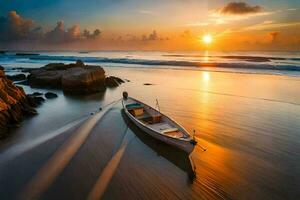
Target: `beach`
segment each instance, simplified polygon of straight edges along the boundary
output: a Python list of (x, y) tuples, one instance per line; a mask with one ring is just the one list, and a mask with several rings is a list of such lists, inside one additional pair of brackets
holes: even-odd
[[(72, 134), (72, 129), (64, 130), (60, 133), (55, 131), (69, 124), (89, 116), (101, 107), (121, 98), (122, 92), (126, 91), (132, 96), (154, 107), (157, 99), (163, 113), (173, 118), (190, 132), (196, 131), (197, 146), (191, 156), (195, 171), (196, 179), (190, 180), (187, 170), (186, 157), (182, 156), (174, 160), (178, 152), (148, 138), (143, 138), (143, 134), (133, 128), (129, 130), (134, 139), (128, 144), (112, 177), (103, 195), (103, 199), (119, 199), (125, 196), (132, 199), (170, 198), (178, 199), (296, 199), (300, 194), (300, 130), (300, 80), (298, 56), (286, 53), (273, 56), (287, 59), (279, 61), (273, 58), (263, 62), (257, 62), (215, 57), (199, 58), (195, 57), (195, 53), (180, 60), (162, 55), (176, 55), (180, 53), (161, 52), (157, 53), (129, 52), (99, 52), (82, 55), (72, 52), (38, 52), (44, 55), (38, 60), (36, 56), (26, 57), (1, 57), (0, 60), (8, 73), (17, 73), (12, 68), (16, 67), (33, 68), (40, 67), (50, 62), (72, 62), (79, 57), (87, 63), (99, 64), (104, 68), (107, 74), (131, 81), (112, 89), (108, 89), (104, 92), (83, 96), (69, 96), (60, 91), (52, 89), (35, 89), (22, 85), (26, 93), (51, 91), (58, 94), (58, 98), (49, 100), (37, 108), (38, 115), (24, 120), (19, 128), (14, 128), (10, 137), (0, 143), (1, 162), (0, 177), (0, 194), (5, 199), (14, 199), (23, 189), (34, 174)], [(43, 195), (43, 199), (82, 199), (86, 198), (103, 170), (120, 144), (126, 130), (126, 124), (122, 114), (122, 105), (116, 105), (101, 121), (90, 134), (84, 144), (52, 185)], [(201, 67), (183, 63), (205, 62), (216, 64), (221, 63), (216, 67)], [(263, 66), (273, 66), (277, 69), (267, 69)], [(240, 67), (226, 67), (231, 64)], [(94, 131), (98, 129), (107, 131), (101, 132)], [(200, 146), (208, 150), (203, 151)], [(255, 65), (255, 67), (242, 67)], [(264, 57), (270, 57), (269, 53)]]

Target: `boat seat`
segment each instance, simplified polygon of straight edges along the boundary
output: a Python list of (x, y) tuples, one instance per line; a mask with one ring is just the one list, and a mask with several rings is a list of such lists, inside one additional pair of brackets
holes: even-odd
[(158, 131), (163, 134), (170, 132), (174, 132), (179, 130), (178, 129), (174, 127), (171, 126), (167, 123), (161, 122), (163, 123), (157, 123), (149, 125), (151, 128), (157, 131)]
[(146, 112), (145, 112), (141, 115), (135, 117), (139, 120), (142, 120), (147, 118), (151, 118), (151, 115)]
[(163, 133), (165, 134), (166, 133), (178, 131), (178, 129), (176, 128), (168, 128), (170, 129), (166, 129), (160, 132)]
[(164, 133), (166, 135), (177, 138), (185, 138), (184, 134), (181, 132), (177, 130), (177, 131), (170, 132)]

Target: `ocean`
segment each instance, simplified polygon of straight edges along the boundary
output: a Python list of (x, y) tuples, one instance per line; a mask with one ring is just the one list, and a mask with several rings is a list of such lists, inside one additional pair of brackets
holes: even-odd
[(55, 62), (73, 62), (79, 59), (87, 63), (99, 64), (105, 66), (116, 67), (157, 68), (174, 69), (197, 70), (224, 71), (246, 73), (258, 73), (282, 75), (299, 76), (300, 74), (300, 52), (249, 52), (245, 51), (241, 52), (211, 52), (207, 51), (201, 52), (168, 52), (142, 51), (111, 51), (81, 52), (48, 52), (44, 51), (42, 52), (21, 52), (24, 53), (37, 53), (30, 55), (16, 55), (17, 52), (8, 52), (5, 54), (0, 55), (1, 65), (9, 67), (13, 66), (16, 67), (32, 67), (39, 66), (44, 63)]
[[(69, 63), (81, 58), (85, 63), (103, 66), (107, 74), (116, 76), (130, 81), (114, 89), (108, 89), (103, 93), (94, 94), (82, 97), (64, 95), (61, 91), (50, 89), (37, 89), (23, 86), (26, 93), (51, 91), (58, 94), (58, 98), (49, 100), (38, 108), (38, 115), (24, 120), (21, 126), (13, 129), (11, 137), (0, 143), (0, 195), (5, 199), (14, 199), (19, 194), (35, 172), (73, 132), (61, 133), (57, 131), (77, 120), (87, 116), (100, 107), (120, 98), (124, 90), (132, 96), (154, 106), (159, 101), (161, 111), (174, 119), (186, 128), (189, 132), (196, 131), (196, 138), (199, 145), (190, 156), (195, 166), (196, 179), (187, 182), (188, 175), (178, 163), (173, 161), (178, 154), (152, 140), (137, 137), (129, 145), (103, 197), (105, 199), (120, 199), (125, 196), (132, 199), (150, 198), (185, 199), (297, 199), (300, 195), (300, 58), (300, 52), (115, 52), (90, 52), (34, 52), (40, 55), (16, 55), (14, 51), (0, 56), (0, 65), (4, 66), (7, 74), (20, 73), (19, 67), (28, 68), (36, 68), (52, 62), (62, 62)], [(99, 175), (98, 170), (102, 169), (111, 153), (109, 139), (116, 137), (114, 129), (122, 129), (124, 125), (118, 118), (120, 110), (116, 109), (102, 120), (108, 133), (93, 132), (76, 156), (44, 195), (42, 199), (85, 199), (92, 185)], [(200, 146), (208, 150), (204, 152)]]

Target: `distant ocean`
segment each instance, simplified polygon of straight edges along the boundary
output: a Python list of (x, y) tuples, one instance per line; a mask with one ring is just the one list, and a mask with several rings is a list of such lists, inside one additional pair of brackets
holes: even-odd
[(76, 52), (68, 51), (54, 52), (56, 51), (48, 52), (44, 51), (40, 52), (11, 52), (13, 51), (0, 54), (0, 64), (8, 69), (16, 67), (39, 67), (50, 62), (73, 62), (79, 59), (87, 63), (93, 64), (97, 64), (109, 67), (124, 67), (131, 68), (133, 67), (175, 69), (198, 70), (223, 71), (242, 73), (248, 73), (271, 74), (277, 75), (300, 76), (300, 52), (248, 52), (244, 51), (226, 52), (213, 52), (209, 51), (197, 52), (167, 52), (145, 51), (106, 51)]

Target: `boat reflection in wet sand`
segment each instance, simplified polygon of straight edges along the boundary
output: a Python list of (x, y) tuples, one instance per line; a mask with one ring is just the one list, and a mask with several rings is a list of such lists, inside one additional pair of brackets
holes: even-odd
[(163, 157), (175, 165), (182, 170), (187, 173), (190, 182), (191, 181), (192, 182), (195, 178), (194, 166), (188, 154), (184, 151), (175, 147), (166, 144), (154, 138), (147, 134), (133, 123), (125, 113), (125, 111), (123, 108), (122, 112), (122, 116), (129, 129), (145, 144), (158, 154), (158, 156), (162, 156)]
[(134, 124), (135, 124), (142, 130), (149, 135), (168, 144), (176, 147), (190, 154), (193, 150), (197, 142), (194, 140), (186, 130), (173, 120), (168, 117), (157, 110), (153, 108), (148, 105), (128, 96), (127, 92), (123, 92), (123, 100), (122, 102), (125, 113)]

